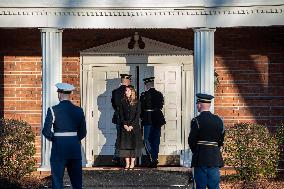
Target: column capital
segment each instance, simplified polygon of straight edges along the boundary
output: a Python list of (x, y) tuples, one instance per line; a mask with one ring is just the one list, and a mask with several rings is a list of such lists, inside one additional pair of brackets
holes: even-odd
[(203, 27), (201, 28), (193, 28), (193, 31), (196, 32), (203, 32), (201, 31), (207, 32), (205, 31), (209, 32), (212, 31), (210, 32), (215, 32), (216, 30), (216, 28), (211, 28)]
[(63, 30), (64, 29), (59, 28), (37, 28), (42, 32), (61, 32), (62, 34)]

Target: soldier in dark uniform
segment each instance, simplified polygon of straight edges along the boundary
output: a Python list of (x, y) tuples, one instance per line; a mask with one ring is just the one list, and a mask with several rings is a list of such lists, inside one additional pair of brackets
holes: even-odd
[(44, 127), (42, 133), (46, 138), (52, 142), (51, 156), (50, 159), (52, 179), (52, 189), (63, 189), (63, 179), (65, 167), (67, 167), (68, 174), (70, 178), (73, 189), (82, 189), (82, 168), (81, 145), (81, 141), (86, 135), (86, 128), (85, 117), (82, 109), (72, 104), (70, 100), (70, 93), (75, 89), (74, 86), (66, 83), (58, 83), (56, 85), (60, 104), (48, 108), (47, 115), (45, 119)]
[(112, 161), (117, 165), (121, 164), (120, 163), (119, 152), (119, 148), (118, 143), (120, 135), (120, 127), (119, 112), (119, 108), (121, 104), (122, 99), (123, 99), (125, 94), (126, 86), (130, 85), (131, 81), (131, 76), (133, 75), (125, 74), (120, 74), (121, 78), (121, 85), (116, 89), (112, 91), (112, 95), (111, 100), (112, 106), (114, 110), (114, 114), (112, 119), (112, 123), (113, 123), (116, 125), (117, 135), (115, 146), (115, 152)]
[(150, 167), (156, 168), (158, 164), (158, 157), (160, 141), (161, 131), (161, 127), (166, 123), (162, 110), (164, 103), (164, 98), (161, 92), (157, 91), (154, 87), (154, 78), (156, 77), (149, 77), (151, 78), (147, 78), (143, 79), (145, 86), (145, 92), (142, 93), (140, 98), (141, 104), (141, 114), (142, 124), (144, 128), (144, 141), (146, 149), (147, 154), (150, 159)]
[(224, 138), (224, 127), (223, 122), (219, 116), (212, 114), (209, 110), (211, 105), (211, 101), (214, 97), (210, 95), (200, 93), (196, 94), (197, 98), (197, 108), (200, 113), (197, 117), (193, 118), (191, 122), (191, 128), (188, 140), (189, 146), (193, 154), (191, 166), (193, 171), (193, 176), (194, 182), (193, 189), (204, 189), (208, 186), (208, 189), (219, 189), (220, 175), (219, 168), (224, 165), (220, 149), (221, 146), (223, 146)]

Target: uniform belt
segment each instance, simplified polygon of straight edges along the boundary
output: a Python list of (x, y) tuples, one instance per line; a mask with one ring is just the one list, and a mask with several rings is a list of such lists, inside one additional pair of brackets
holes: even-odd
[(144, 111), (150, 112), (160, 110), (158, 109), (145, 109)]
[(218, 146), (218, 143), (217, 142), (205, 141), (199, 141), (196, 143), (200, 145), (213, 146)]
[(57, 132), (53, 134), (55, 135), (53, 136), (77, 136), (77, 132)]

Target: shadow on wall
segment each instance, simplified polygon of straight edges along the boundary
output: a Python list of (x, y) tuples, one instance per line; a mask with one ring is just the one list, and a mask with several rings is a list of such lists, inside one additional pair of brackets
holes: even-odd
[[(97, 147), (101, 147), (100, 150), (99, 157), (94, 159), (95, 160), (94, 164), (102, 164), (101, 160), (102, 160), (104, 155), (109, 154), (113, 154), (114, 152), (112, 148), (114, 147), (116, 139), (116, 127), (113, 123), (112, 125), (112, 120), (113, 110), (111, 104), (111, 95), (113, 90), (114, 90), (113, 86), (119, 86), (120, 82), (120, 78), (117, 78), (113, 79), (107, 79), (106, 82), (106, 91), (98, 96), (97, 100), (98, 112), (100, 115), (98, 119), (98, 123), (97, 124), (98, 130), (100, 130), (99, 139), (97, 139), (98, 143), (99, 143)], [(107, 163), (112, 159), (108, 158), (107, 158), (105, 163)]]
[[(277, 125), (278, 127), (284, 116), (284, 81), (283, 74), (284, 70), (283, 53), (283, 48), (280, 44), (284, 44), (284, 38), (279, 38), (277, 43), (274, 42), (272, 31), (268, 28), (253, 29), (238, 28), (234, 29), (224, 29), (216, 31), (215, 40), (215, 65), (217, 73), (220, 75), (220, 84), (215, 96), (224, 98), (219, 100), (216, 107), (216, 114), (224, 115), (225, 121), (231, 119), (226, 125), (234, 124), (238, 119), (242, 122), (252, 122), (265, 125), (272, 131)], [(255, 30), (259, 30), (257, 33)]]

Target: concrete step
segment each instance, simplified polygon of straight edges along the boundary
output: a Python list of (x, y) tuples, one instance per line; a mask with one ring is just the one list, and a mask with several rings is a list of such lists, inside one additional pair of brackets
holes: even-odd
[[(191, 188), (191, 176), (190, 172), (188, 168), (178, 167), (158, 167), (157, 169), (143, 168), (138, 167), (133, 170), (125, 170), (121, 168), (98, 168), (84, 169), (83, 174), (83, 186), (85, 189), (90, 188)], [(65, 188), (71, 188), (71, 184), (67, 172), (65, 172), (64, 179), (64, 184)], [(51, 185), (50, 177), (47, 178), (48, 181), (46, 187), (50, 189)]]

